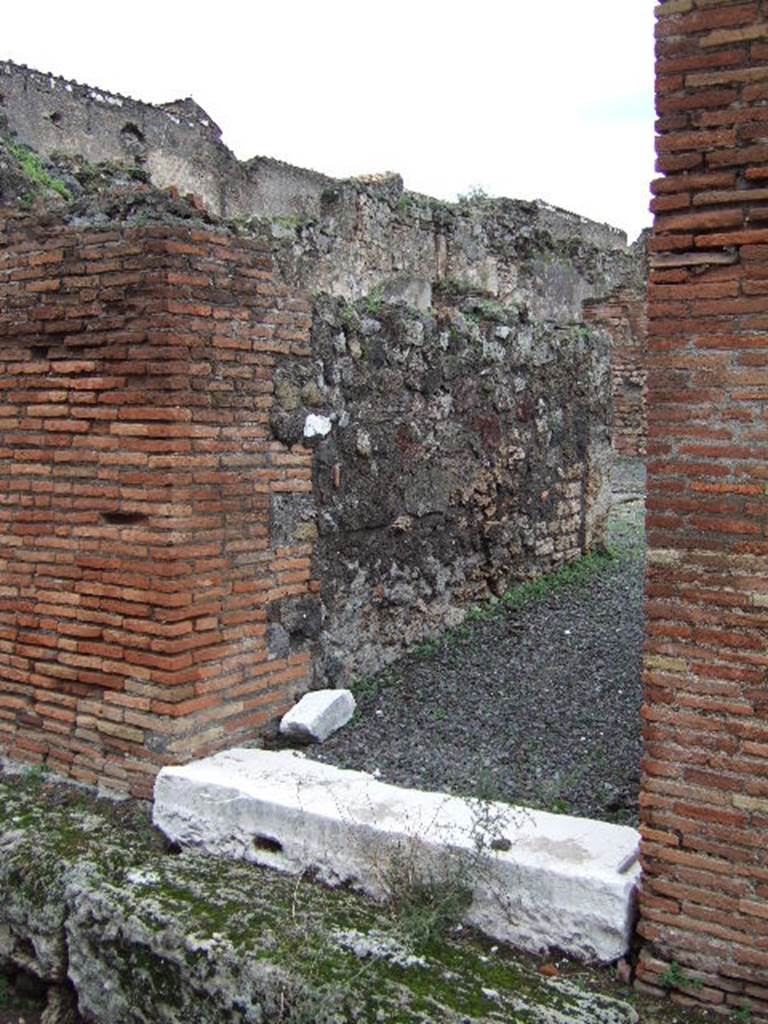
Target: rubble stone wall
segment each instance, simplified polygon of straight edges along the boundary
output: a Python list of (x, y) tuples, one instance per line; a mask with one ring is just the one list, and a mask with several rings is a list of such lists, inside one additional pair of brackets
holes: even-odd
[(599, 544), (610, 496), (610, 337), (581, 325), (562, 326), (496, 311), (489, 319), (482, 300), (462, 313), (450, 306), (426, 316), (406, 307), (369, 301), (352, 304), (326, 297), (315, 302), (310, 359), (299, 362), (281, 357), (276, 365), (272, 428), (285, 444), (297, 444), (307, 423), (318, 419), (323, 431), (307, 442), (314, 447), (313, 496), (274, 497), (273, 519), (290, 542), (317, 535), (313, 575), (320, 581), (319, 606), (300, 601), (271, 616), (273, 636), (286, 644), (293, 629), (301, 642), (308, 632), (316, 637), (316, 680), (337, 685), (371, 672), (415, 644), (462, 621), (469, 606), (503, 595), (512, 585), (570, 562)]
[(768, 10), (765, 3), (700, 0), (667, 0), (657, 8), (658, 169), (665, 175), (653, 184), (655, 216), (649, 292), (648, 592), (645, 670), (645, 760), (641, 804), (644, 879), (639, 930), (645, 941), (638, 970), (641, 983), (659, 991), (671, 988), (678, 1003), (707, 1004), (729, 1019), (768, 1020), (768, 525), (766, 404), (768, 379), (768, 155), (766, 109), (768, 94)]
[(432, 304), (434, 286), (452, 284), (481, 291), (505, 305), (525, 306), (536, 319), (581, 320), (583, 300), (608, 294), (621, 284), (642, 284), (642, 251), (627, 247), (625, 233), (542, 203), (478, 196), (450, 204), (404, 190), (400, 175), (389, 174), (333, 183), (322, 192), (319, 209), (308, 215), (278, 218), (270, 223), (277, 262), (285, 279), (310, 291), (321, 291), (353, 299), (378, 291), (383, 298), (400, 299), (425, 310)]

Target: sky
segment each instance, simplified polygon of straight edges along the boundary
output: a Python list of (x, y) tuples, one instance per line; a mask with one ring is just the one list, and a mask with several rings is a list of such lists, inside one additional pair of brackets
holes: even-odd
[(382, 171), (399, 171), (407, 188), (450, 200), (477, 189), (496, 195), (545, 201), (625, 229), (631, 240), (650, 222), (648, 185), (653, 176), (653, 0), (257, 0), (221, 0), (204, 4), (191, 0), (131, 0), (127, 3), (37, 0), (4, 8), (0, 57), (154, 104), (191, 95), (223, 129), (223, 140), (241, 159), (268, 155), (339, 177)]

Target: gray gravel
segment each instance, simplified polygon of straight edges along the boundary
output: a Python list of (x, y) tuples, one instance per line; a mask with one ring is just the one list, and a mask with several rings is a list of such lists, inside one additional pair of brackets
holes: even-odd
[(463, 635), (438, 644), (431, 652), (409, 655), (357, 688), (358, 712), (351, 723), (311, 753), (313, 757), (341, 766), (378, 773), (384, 780), (403, 785), (509, 801), (550, 810), (625, 823), (636, 822), (641, 750), (640, 724), (644, 549), (642, 502), (635, 501), (614, 507), (607, 541), (616, 558), (584, 583), (569, 585), (515, 611), (507, 611), (462, 630)]

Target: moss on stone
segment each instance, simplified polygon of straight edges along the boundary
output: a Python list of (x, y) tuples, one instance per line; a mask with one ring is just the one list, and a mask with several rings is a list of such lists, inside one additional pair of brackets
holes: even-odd
[(29, 183), (30, 190), (29, 197), (33, 198), (38, 195), (47, 196), (54, 194), (66, 202), (70, 202), (73, 197), (69, 189), (63, 181), (52, 176), (46, 169), (39, 155), (27, 147), (19, 143), (9, 142), (7, 148), (18, 164), (21, 171)]
[[(129, 827), (114, 818), (121, 809), (77, 791), (75, 798), (61, 802), (62, 783), (7, 784), (0, 778), (0, 837), (5, 855), (0, 859), (0, 887), (12, 896), (0, 909), (0, 922), (19, 932), (37, 919), (64, 943), (65, 922), (71, 940), (69, 970), (76, 981), (93, 970), (125, 1024), (195, 1019), (199, 1024), (267, 1021), (283, 1024), (341, 1024), (348, 1021), (411, 1024), (431, 1022), (555, 1021), (558, 1013), (574, 1023), (630, 1024), (637, 1019), (629, 1003), (599, 1003), (600, 1017), (588, 1001), (603, 997), (581, 993), (566, 982), (540, 977), (530, 959), (491, 946), (464, 932), (451, 932), (414, 947), (395, 912), (346, 890), (330, 890), (310, 880), (276, 874), (243, 862), (226, 861), (193, 852), (170, 856), (142, 814), (132, 814)], [(408, 967), (384, 955), (367, 957), (355, 954), (341, 933), (390, 938), (415, 955)]]

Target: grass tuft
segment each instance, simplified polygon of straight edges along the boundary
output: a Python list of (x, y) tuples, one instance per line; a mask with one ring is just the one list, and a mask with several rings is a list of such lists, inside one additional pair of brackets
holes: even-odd
[(17, 143), (8, 143), (8, 149), (18, 162), (21, 170), (36, 194), (43, 194), (47, 192), (54, 192), (67, 202), (72, 201), (73, 197), (71, 192), (64, 182), (51, 176), (45, 169), (40, 156), (24, 145)]

